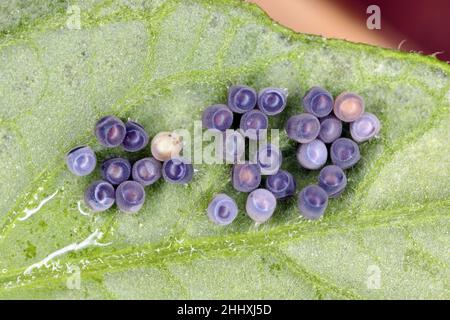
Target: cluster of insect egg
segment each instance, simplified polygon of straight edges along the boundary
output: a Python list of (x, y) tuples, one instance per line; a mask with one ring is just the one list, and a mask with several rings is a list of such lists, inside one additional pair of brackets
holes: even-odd
[[(376, 116), (364, 111), (365, 106), (363, 98), (354, 93), (344, 92), (334, 99), (329, 92), (319, 87), (312, 87), (303, 98), (304, 113), (294, 115), (288, 119), (285, 129), (288, 137), (299, 143), (296, 154), (299, 163), (304, 169), (314, 170), (322, 168), (316, 185), (308, 185), (298, 193), (298, 207), (301, 215), (308, 219), (318, 219), (323, 215), (328, 204), (328, 198), (338, 197), (346, 187), (347, 179), (343, 170), (351, 167), (359, 161), (360, 155), (358, 143), (369, 140), (379, 133), (380, 123)], [(230, 148), (227, 140), (224, 144), (224, 153), (227, 158), (235, 159), (240, 148), (235, 142), (244, 141), (243, 137), (258, 140), (258, 132), (268, 129), (268, 116), (277, 115), (285, 109), (287, 101), (287, 91), (279, 88), (265, 88), (258, 92), (248, 86), (238, 85), (229, 88), (227, 105), (213, 105), (204, 110), (202, 120), (204, 128), (223, 132), (232, 127), (234, 115), (241, 114), (239, 131), (234, 131)], [(246, 204), (246, 211), (249, 217), (258, 223), (263, 223), (273, 215), (278, 200), (282, 200), (294, 195), (296, 191), (296, 183), (291, 173), (281, 169), (282, 157), (281, 151), (273, 145), (267, 144), (258, 149), (254, 163), (234, 163), (232, 171), (232, 185), (237, 191), (249, 193)], [(228, 225), (236, 218), (238, 211), (236, 202), (226, 194), (218, 194), (213, 199), (207, 209), (210, 220), (221, 225)], [(343, 123), (349, 123), (350, 135), (352, 139), (342, 137)], [(326, 144), (331, 144), (329, 152), (332, 164), (325, 166), (328, 159), (328, 149)], [(263, 188), (260, 188), (262, 175), (267, 175)]]
[[(182, 141), (180, 136), (173, 132), (161, 132), (154, 136), (150, 144), (152, 157), (141, 158), (132, 165), (128, 159), (119, 157), (107, 158), (100, 166), (102, 180), (95, 181), (88, 186), (85, 192), (84, 199), (87, 206), (95, 212), (104, 211), (111, 208), (115, 202), (120, 211), (127, 213), (135, 213), (141, 209), (145, 201), (145, 187), (153, 184), (161, 178), (170, 183), (188, 183), (193, 177), (193, 166), (183, 158), (179, 156), (182, 150)], [(149, 136), (143, 127), (138, 123), (131, 121), (124, 123), (118, 118), (113, 116), (107, 116), (100, 119), (95, 126), (95, 134), (99, 143), (105, 147), (112, 148), (120, 146), (126, 152), (136, 152), (145, 148), (149, 142)], [(90, 146), (82, 145), (74, 148), (67, 153), (65, 158), (69, 171), (78, 176), (86, 176), (93, 172), (97, 163), (96, 155)]]
[[(289, 118), (286, 124), (286, 132), (289, 138), (299, 143), (296, 154), (298, 161), (303, 168), (313, 170), (322, 168), (319, 174), (317, 185), (311, 185), (306, 187), (299, 193), (298, 204), (301, 214), (307, 219), (318, 219), (323, 215), (328, 204), (328, 198), (336, 198), (343, 192), (347, 184), (347, 179), (344, 170), (353, 166), (361, 159), (358, 143), (369, 140), (377, 135), (380, 129), (380, 123), (377, 117), (373, 114), (365, 111), (365, 104), (362, 97), (354, 93), (344, 92), (337, 96), (335, 100), (329, 92), (319, 87), (312, 87), (303, 98), (303, 105), (306, 113), (295, 115)], [(349, 124), (350, 138), (342, 137), (343, 129), (343, 123)], [(332, 165), (325, 166), (329, 154)], [(326, 144), (331, 144), (328, 151)]]

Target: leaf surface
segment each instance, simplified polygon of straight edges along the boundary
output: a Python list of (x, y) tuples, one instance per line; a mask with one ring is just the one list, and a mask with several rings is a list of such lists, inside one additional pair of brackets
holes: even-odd
[[(450, 129), (450, 67), (433, 58), (296, 33), (278, 26), (253, 5), (233, 0), (141, 1), (111, 0), (80, 7), (81, 30), (67, 29), (68, 14), (62, 5), (45, 6), (37, 4), (33, 15), (27, 11), (14, 21), (1, 14), (0, 63), (0, 215), (0, 298), (284, 298), (288, 299), (369, 298), (449, 298), (449, 289)], [(181, 128), (190, 129), (207, 105), (225, 101), (227, 85), (244, 83), (260, 88), (271, 85), (289, 88), (288, 108), (282, 116), (271, 119), (271, 126), (281, 128), (288, 116), (301, 112), (300, 100), (306, 90), (313, 85), (324, 86), (335, 95), (345, 90), (357, 92), (365, 98), (367, 110), (376, 114), (382, 121), (381, 137), (361, 146), (362, 162), (348, 172), (348, 187), (342, 197), (331, 201), (324, 219), (310, 223), (299, 218), (295, 199), (280, 204), (272, 220), (256, 228), (244, 214), (245, 195), (234, 192), (230, 186), (229, 166), (198, 165), (194, 181), (186, 187), (159, 183), (147, 189), (147, 200), (143, 210), (136, 215), (125, 215), (113, 210), (100, 214), (85, 216), (78, 206), (87, 185), (99, 176), (99, 172), (87, 178), (76, 178), (65, 169), (64, 153), (76, 144), (90, 144), (96, 151), (100, 161), (112, 154), (123, 154), (118, 150), (106, 150), (97, 144), (91, 132), (95, 122), (102, 115), (113, 114), (141, 122), (152, 136), (160, 131)], [(216, 192), (227, 192), (237, 200), (241, 211), (233, 224), (225, 228), (212, 225), (204, 214), (210, 199)], [(295, 162), (295, 145), (282, 135), (283, 166), (295, 175), (299, 189), (317, 180), (317, 173), (299, 169)], [(26, 220), (25, 213), (56, 192), (52, 198)], [(132, 156), (135, 160), (147, 154), (147, 150)]]

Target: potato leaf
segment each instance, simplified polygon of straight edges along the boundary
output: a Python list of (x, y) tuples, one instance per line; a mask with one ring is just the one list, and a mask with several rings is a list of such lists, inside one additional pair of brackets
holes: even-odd
[[(153, 0), (112, 0), (68, 7), (60, 3), (48, 6), (39, 1), (28, 1), (34, 10), (18, 10), (22, 16), (0, 15), (0, 205), (0, 298), (283, 298), (290, 299), (363, 298), (448, 298), (450, 179), (450, 67), (434, 58), (308, 35), (297, 34), (277, 25), (253, 5), (233, 0)], [(71, 175), (64, 165), (64, 153), (77, 144), (89, 144), (95, 149), (100, 160), (122, 151), (105, 149), (96, 142), (92, 132), (95, 121), (103, 115), (111, 114), (136, 120), (143, 124), (152, 136), (160, 131), (182, 128), (193, 130), (193, 123), (208, 104), (225, 102), (227, 86), (241, 82), (259, 89), (269, 85), (289, 88), (288, 107), (283, 115), (272, 120), (271, 126), (281, 128), (288, 116), (302, 111), (300, 99), (308, 88), (314, 85), (324, 86), (335, 95), (344, 90), (356, 91), (365, 98), (368, 110), (380, 117), (382, 124), (381, 137), (361, 146), (362, 161), (348, 172), (349, 186), (341, 198), (332, 200), (323, 220), (308, 222), (299, 218), (295, 199), (279, 204), (273, 220), (256, 228), (244, 213), (245, 195), (234, 192), (229, 183), (229, 165), (200, 165), (192, 183), (187, 186), (171, 185), (161, 182), (147, 188), (147, 201), (142, 211), (135, 215), (124, 215), (115, 209), (99, 214), (89, 214), (81, 201), (84, 190), (100, 173), (82, 178)], [(238, 200), (240, 212), (234, 223), (226, 228), (212, 225), (206, 217), (206, 206), (216, 192), (226, 192)], [(282, 136), (283, 166), (295, 174), (299, 188), (316, 181), (318, 172), (308, 172), (295, 165), (295, 145)], [(147, 149), (131, 158), (136, 159), (150, 153)], [(18, 1), (9, 3), (9, 10), (15, 11)]]

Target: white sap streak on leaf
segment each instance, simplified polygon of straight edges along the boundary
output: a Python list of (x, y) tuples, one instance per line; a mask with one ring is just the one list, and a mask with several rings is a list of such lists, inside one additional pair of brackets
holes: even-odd
[(50, 254), (42, 260), (28, 267), (24, 272), (25, 275), (30, 275), (34, 269), (38, 269), (45, 265), (45, 266), (53, 259), (57, 257), (65, 254), (72, 251), (78, 251), (83, 249), (89, 246), (107, 246), (112, 243), (100, 243), (96, 240), (102, 239), (103, 233), (97, 229), (90, 235), (86, 239), (79, 243), (74, 243), (69, 245)]
[(40, 202), (38, 206), (32, 209), (25, 208), (24, 210), (25, 216), (18, 218), (18, 220), (23, 221), (27, 220), (29, 218), (40, 210), (43, 206), (57, 195), (58, 191), (57, 189), (54, 193), (49, 196), (45, 198)]
[(90, 216), (92, 215), (84, 211), (81, 207), (81, 201), (77, 201), (77, 203), (78, 211), (79, 211), (81, 215), (86, 216)]

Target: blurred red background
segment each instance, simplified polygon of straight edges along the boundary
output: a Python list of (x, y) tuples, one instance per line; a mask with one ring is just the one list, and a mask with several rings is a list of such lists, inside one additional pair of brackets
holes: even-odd
[[(327, 37), (340, 38), (356, 42), (363, 42), (390, 48), (398, 48), (400, 44), (403, 51), (413, 50), (428, 54), (438, 53), (437, 57), (444, 61), (450, 61), (450, 0), (376, 0), (248, 0), (256, 3), (278, 22), (300, 32), (323, 35)], [(366, 26), (366, 21), (369, 16), (366, 12), (367, 7), (374, 4), (379, 5), (381, 12), (381, 30), (369, 30)]]

